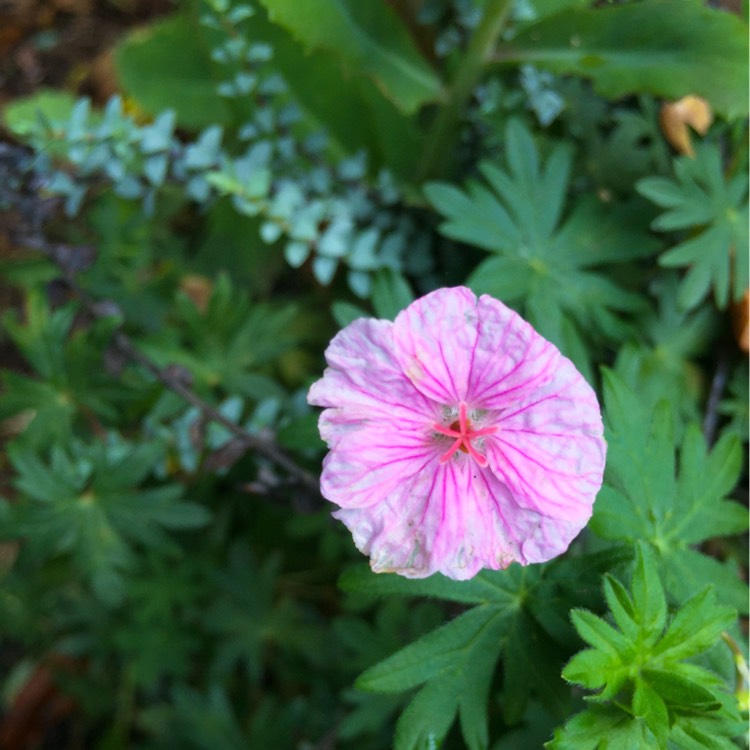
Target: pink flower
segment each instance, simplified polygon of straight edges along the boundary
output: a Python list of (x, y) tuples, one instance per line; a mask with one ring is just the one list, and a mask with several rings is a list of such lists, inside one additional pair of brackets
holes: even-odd
[(333, 514), (351, 530), (356, 546), (370, 557), (375, 572), (393, 571), (409, 577), (425, 577), (437, 572), (456, 579), (469, 579), (482, 568), (503, 569), (514, 561), (525, 564), (545, 561), (563, 553), (591, 516), (594, 499), (601, 485), (606, 449), (597, 397), (573, 364), (513, 311), (488, 295), (477, 297), (465, 287), (438, 290), (413, 302), (393, 322), (359, 318), (337, 334), (325, 353), (329, 367), (308, 393), (309, 404), (326, 407), (319, 420), (320, 433), (330, 447), (321, 476), (321, 494), (341, 508)]

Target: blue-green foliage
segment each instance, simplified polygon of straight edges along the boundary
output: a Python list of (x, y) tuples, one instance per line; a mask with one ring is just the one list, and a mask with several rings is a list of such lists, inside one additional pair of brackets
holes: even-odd
[[(7, 445), (0, 503), (0, 650), (8, 673), (0, 676), (0, 737), (38, 663), (62, 663), (57, 688), (74, 698), (76, 717), (49, 736), (86, 747), (209, 750), (281, 748), (535, 750), (729, 750), (740, 746), (747, 709), (746, 652), (736, 614), (746, 614), (747, 358), (734, 341), (744, 322), (736, 303), (747, 289), (746, 69), (746, 22), (696, 0), (594, 3), (583, 0), (431, 0), (421, 3), (374, 0), (200, 0), (125, 36), (112, 52), (121, 92), (100, 107), (69, 94), (44, 90), (4, 108), (4, 123), (28, 148), (0, 142), (0, 220), (14, 249), (0, 263), (13, 292), (3, 304), (0, 434)], [(541, 565), (482, 572), (470, 581), (373, 574), (316, 489), (324, 447), (305, 393), (325, 365), (322, 352), (339, 328), (364, 315), (392, 321), (419, 293), (462, 283), (515, 307), (582, 370), (601, 397), (608, 449), (605, 479), (590, 523), (564, 556)], [(696, 156), (671, 158), (659, 125), (660, 95), (674, 99), (698, 90), (723, 117), (701, 138), (693, 136)]]

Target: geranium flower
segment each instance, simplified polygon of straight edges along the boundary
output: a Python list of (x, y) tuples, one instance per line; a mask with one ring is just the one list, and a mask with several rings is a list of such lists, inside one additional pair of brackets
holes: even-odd
[(470, 578), (483, 568), (502, 569), (514, 561), (524, 564), (542, 562), (563, 553), (591, 516), (594, 499), (601, 485), (606, 447), (597, 397), (573, 364), (512, 310), (488, 295), (477, 298), (467, 287), (440, 289), (413, 302), (392, 321), (359, 318), (337, 334), (326, 351), (327, 369), (308, 394), (309, 404), (326, 407), (319, 420), (320, 433), (329, 446), (321, 478), (321, 494), (341, 508), (333, 514), (351, 530), (356, 546), (370, 557), (373, 571), (392, 571), (412, 578), (439, 572), (456, 579)]

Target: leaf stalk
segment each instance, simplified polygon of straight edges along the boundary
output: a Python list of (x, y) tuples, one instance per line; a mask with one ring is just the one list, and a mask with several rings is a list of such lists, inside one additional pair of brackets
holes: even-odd
[(504, 29), (512, 7), (512, 0), (488, 0), (483, 16), (470, 41), (463, 59), (458, 66), (453, 80), (448, 88), (446, 104), (439, 110), (427, 137), (417, 174), (417, 181), (421, 182), (429, 178), (443, 176), (450, 166), (454, 151), (455, 139), (461, 113), (483, 73), (485, 66), (492, 58), (498, 38)]

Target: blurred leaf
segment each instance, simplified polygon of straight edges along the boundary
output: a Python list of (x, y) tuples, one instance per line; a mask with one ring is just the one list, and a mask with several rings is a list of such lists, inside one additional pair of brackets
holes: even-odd
[(305, 50), (286, 29), (267, 20), (265, 13), (258, 13), (252, 20), (253, 35), (271, 45), (274, 50), (273, 65), (283, 77), (295, 100), (311, 119), (314, 130), (321, 126), (334, 141), (339, 152), (351, 154), (364, 149), (368, 152), (370, 169), (374, 171), (380, 166), (386, 166), (402, 179), (411, 179), (421, 152), (422, 133), (414, 116), (409, 116), (400, 110), (369, 77), (352, 76), (349, 69), (340, 63), (336, 51), (322, 48)]
[(530, 62), (558, 73), (575, 74), (590, 78), (598, 92), (613, 99), (636, 93), (647, 93), (671, 99), (677, 99), (688, 94), (696, 94), (707, 99), (716, 111), (731, 119), (747, 115), (747, 27), (733, 14), (706, 7), (700, 0), (651, 0), (647, 3), (626, 3), (594, 9), (568, 9), (526, 27), (499, 49), (498, 59), (504, 62)]
[(176, 111), (178, 123), (184, 127), (198, 129), (215, 123), (228, 124), (234, 119), (225, 101), (216, 91), (217, 82), (212, 75), (212, 64), (201, 27), (189, 14), (180, 14), (156, 22), (130, 33), (115, 48), (115, 63), (120, 83), (125, 92), (136, 100), (141, 108), (154, 116), (168, 107)]
[(748, 286), (748, 211), (747, 202), (748, 178), (743, 169), (732, 177), (725, 177), (719, 147), (713, 144), (696, 145), (696, 157), (680, 157), (674, 161), (675, 180), (654, 176), (640, 180), (637, 186), (639, 192), (667, 211), (659, 216), (652, 224), (652, 228), (663, 231), (691, 230), (690, 236), (660, 257), (660, 264), (669, 267), (689, 267), (680, 288), (678, 301), (683, 308), (693, 308), (702, 300), (712, 285), (717, 306), (723, 309), (729, 302), (741, 300)]
[(17, 99), (7, 104), (3, 109), (2, 118), (6, 128), (22, 140), (37, 131), (40, 117), (45, 123), (66, 120), (70, 117), (76, 102), (76, 97), (68, 92), (50, 89), (40, 89), (30, 96)]
[(668, 400), (676, 419), (676, 434), (679, 439), (686, 424), (701, 420), (702, 399), (706, 385), (705, 376), (697, 361), (705, 353), (717, 331), (719, 322), (715, 309), (701, 307), (689, 312), (680, 309), (677, 302), (679, 279), (673, 274), (658, 277), (649, 289), (657, 297), (657, 310), (650, 309), (638, 318), (638, 336), (640, 343), (628, 342), (618, 352), (614, 370), (631, 390), (638, 393), (644, 403), (655, 405), (661, 400)]
[(310, 0), (303, 5), (289, 0), (262, 0), (272, 21), (285, 27), (308, 48), (321, 48), (333, 51), (354, 71), (370, 75), (403, 112), (412, 113), (425, 104), (440, 98), (442, 89), (441, 82), (427, 62), (422, 58), (399, 19), (387, 5), (370, 0)]
[(406, 307), (414, 300), (415, 296), (406, 279), (403, 275), (390, 270), (385, 269), (378, 272), (374, 278), (372, 292), (372, 303), (377, 317), (389, 320), (394, 320), (398, 313)]
[(157, 444), (143, 443), (133, 446), (114, 439), (89, 446), (74, 440), (66, 450), (56, 444), (46, 458), (22, 445), (12, 445), (9, 455), (17, 474), (15, 483), (24, 500), (12, 505), (2, 532), (5, 540), (25, 538), (29, 553), (41, 561), (69, 553), (80, 573), (88, 578), (97, 597), (107, 604), (117, 604), (125, 593), (121, 573), (133, 564), (135, 544), (169, 549), (171, 543), (165, 529), (189, 529), (205, 525), (211, 517), (202, 505), (181, 501), (182, 488), (174, 484), (148, 488), (140, 486), (162, 454)]

